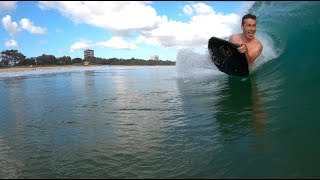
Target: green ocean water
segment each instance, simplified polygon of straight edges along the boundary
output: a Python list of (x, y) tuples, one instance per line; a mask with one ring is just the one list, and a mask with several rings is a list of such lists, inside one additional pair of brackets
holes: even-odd
[(248, 78), (230, 77), (218, 71), (206, 52), (201, 53), (186, 49), (178, 52), (176, 66), (162, 66), (148, 67), (144, 66), (128, 67), (105, 66), (47, 71), (38, 71), (0, 74), (0, 178), (319, 178), (320, 146), (318, 139), (320, 135), (319, 71), (317, 50), (320, 28), (320, 2), (256, 2), (249, 10), (257, 15), (259, 21), (257, 35), (264, 44), (264, 50)]
[[(209, 177), (234, 178), (278, 178), (319, 178), (318, 167), (317, 165), (320, 159), (318, 152), (320, 148), (318, 141), (320, 122), (319, 112), (320, 98), (319, 93), (320, 84), (316, 82), (320, 79), (318, 49), (320, 26), (320, 2), (256, 2), (248, 11), (258, 16), (257, 37), (264, 43), (264, 49), (262, 55), (256, 62), (249, 78), (228, 77), (218, 71), (216, 67), (212, 65), (207, 54), (193, 52), (187, 49), (179, 52), (177, 66), (178, 73), (184, 78), (184, 82), (190, 83), (189, 87), (196, 87), (191, 83), (200, 83), (195, 89), (202, 89), (201, 83), (216, 83), (214, 90), (206, 91), (206, 98), (214, 97), (212, 101), (212, 115), (219, 126), (220, 131), (224, 134), (228, 149), (226, 151), (230, 157), (230, 163), (238, 164), (231, 168), (226, 168), (226, 172), (220, 176), (216, 174)], [(250, 144), (258, 149), (254, 152), (249, 148)]]

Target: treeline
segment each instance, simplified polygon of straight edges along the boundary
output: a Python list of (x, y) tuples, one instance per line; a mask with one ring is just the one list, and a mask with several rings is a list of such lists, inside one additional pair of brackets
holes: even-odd
[(1, 52), (0, 67), (21, 66), (26, 66), (35, 65), (39, 66), (54, 65), (72, 65), (76, 64), (77, 65), (81, 64), (100, 65), (156, 65), (175, 65), (175, 62), (167, 60), (166, 61), (160, 60), (154, 61), (156, 60), (149, 60), (137, 59), (133, 58), (129, 59), (107, 58), (91, 57), (85, 59), (79, 58), (72, 58), (68, 56), (58, 57), (58, 58), (53, 55), (48, 55), (44, 54), (40, 56), (36, 57), (32, 57), (28, 58), (17, 50), (5, 50)]

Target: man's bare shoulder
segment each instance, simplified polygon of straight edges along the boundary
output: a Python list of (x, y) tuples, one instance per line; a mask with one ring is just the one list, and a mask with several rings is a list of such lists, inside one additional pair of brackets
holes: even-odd
[(229, 41), (234, 43), (238, 43), (241, 38), (241, 34), (234, 34), (229, 37)]
[(256, 46), (260, 49), (261, 48), (262, 50), (263, 46), (262, 43), (256, 38), (255, 37), (255, 42)]
[(234, 34), (230, 36), (230, 40), (232, 38), (233, 39), (237, 39), (241, 38), (241, 34)]

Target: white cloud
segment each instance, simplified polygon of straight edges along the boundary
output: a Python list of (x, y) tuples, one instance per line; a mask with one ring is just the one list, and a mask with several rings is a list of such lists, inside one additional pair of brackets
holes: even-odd
[(16, 22), (12, 22), (11, 20), (11, 16), (10, 15), (6, 15), (6, 16), (2, 18), (2, 23), (5, 29), (10, 35), (10, 36), (14, 36), (21, 30), (17, 23)]
[(28, 31), (29, 33), (34, 34), (43, 34), (46, 32), (46, 28), (38, 27), (39, 26), (34, 26), (33, 22), (32, 22), (28, 19), (24, 18), (20, 20), (20, 28), (17, 22), (13, 22), (10, 15), (6, 15), (6, 16), (2, 18), (2, 24), (4, 27), (4, 28), (9, 34), (12, 37), (16, 36), (18, 32), (22, 30), (23, 29)]
[(132, 50), (137, 48), (137, 47), (134, 43), (125, 41), (126, 40), (122, 40), (124, 39), (120, 37), (112, 37), (112, 38), (105, 42), (100, 42), (96, 43), (97, 46), (110, 48), (117, 49), (123, 49)]
[(115, 32), (119, 31), (142, 30), (152, 29), (156, 27), (161, 22), (166, 18), (164, 17), (157, 16), (155, 9), (151, 7), (149, 2), (129, 1), (99, 1), (101, 2), (93, 1), (40, 1), (39, 4), (40, 9), (46, 10), (47, 9), (55, 9), (62, 13), (62, 14), (76, 23), (84, 23), (98, 27), (104, 28)]
[(16, 3), (18, 2), (14, 1), (0, 1), (0, 12), (10, 10), (12, 10), (16, 8)]
[(32, 22), (28, 19), (26, 18), (24, 18), (20, 20), (20, 24), (22, 29), (27, 30), (29, 33), (34, 34), (45, 34), (46, 32), (46, 28), (43, 28), (38, 26), (34, 26), (33, 22)]
[(12, 39), (5, 42), (5, 47), (8, 48), (18, 48), (19, 47), (17, 42), (14, 40)]
[(157, 38), (148, 37), (140, 35), (140, 36), (137, 37), (135, 42), (138, 43), (147, 44), (155, 46), (159, 46), (161, 45)]
[(70, 48), (70, 52), (73, 52), (77, 50), (82, 50), (89, 49), (91, 47), (90, 42), (91, 41), (85, 40), (80, 40), (80, 41), (73, 43)]
[(213, 14), (215, 13), (212, 7), (209, 6), (203, 3), (195, 3), (197, 4), (193, 4), (192, 6), (197, 15), (206, 14)]
[(221, 38), (229, 36), (234, 32), (235, 26), (239, 24), (240, 18), (238, 15), (234, 14), (222, 15), (224, 14), (217, 13), (209, 6), (205, 4), (201, 3), (191, 5), (193, 6), (184, 6), (188, 8), (183, 8), (184, 13), (192, 12), (189, 10), (185, 10), (192, 7), (195, 15), (191, 17), (189, 21), (187, 22), (169, 21), (159, 24), (158, 28), (146, 32), (137, 39), (151, 45), (157, 44), (161, 44), (166, 47), (176, 47), (199, 46), (206, 46), (209, 38), (213, 36), (219, 37)]
[(197, 15), (206, 14), (211, 14), (215, 13), (212, 7), (207, 5), (203, 3), (198, 3), (194, 4), (191, 4), (193, 5), (188, 4), (184, 6), (183, 6), (182, 10), (185, 15), (190, 16), (195, 15), (193, 14)]
[(230, 36), (236, 29), (240, 29), (240, 27), (236, 27), (241, 19), (239, 15), (233, 14), (222, 14), (214, 11), (213, 7), (201, 2), (191, 3), (182, 8), (182, 12), (189, 16), (189, 21), (185, 22), (171, 20), (164, 16), (158, 15), (151, 2), (119, 1), (121, 2), (111, 1), (94, 2), (90, 1), (39, 1), (39, 7), (43, 10), (53, 9), (57, 10), (66, 17), (76, 23), (83, 23), (109, 30), (117, 34), (117, 36), (105, 42), (98, 42), (96, 45), (109, 48), (128, 49), (133, 49), (137, 46), (133, 43), (124, 41), (121, 37), (128, 36), (129, 32), (134, 30), (138, 36), (135, 41), (137, 43), (144, 43), (155, 46), (159, 45), (167, 47), (206, 46), (209, 38), (213, 36), (220, 37)]
[(193, 15), (193, 8), (188, 4), (189, 5), (185, 5), (183, 8), (183, 12), (184, 14), (189, 16)]

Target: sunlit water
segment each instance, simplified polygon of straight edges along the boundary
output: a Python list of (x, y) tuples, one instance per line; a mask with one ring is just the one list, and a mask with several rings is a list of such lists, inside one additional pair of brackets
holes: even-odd
[(249, 11), (255, 13), (259, 20), (257, 36), (264, 45), (263, 53), (253, 66), (249, 77), (243, 78), (231, 77), (217, 70), (205, 48), (200, 52), (196, 52), (191, 49), (184, 49), (177, 52), (176, 66), (137, 66), (131, 67), (107, 66), (12, 73), (0, 73), (0, 178), (319, 178), (320, 146), (318, 139), (320, 135), (320, 106), (319, 61), (317, 52), (320, 26), (320, 2), (255, 2)]
[[(7, 73), (0, 76), (0, 110), (1, 114), (0, 127), (0, 178), (221, 178), (244, 177), (291, 177), (302, 176), (306, 172), (301, 169), (297, 154), (310, 153), (299, 149), (287, 149), (285, 140), (287, 131), (301, 131), (298, 127), (287, 128), (280, 121), (288, 121), (288, 118), (279, 118), (283, 109), (276, 102), (281, 93), (276, 87), (264, 86), (264, 82), (259, 81), (259, 76), (245, 79), (233, 78), (219, 74), (212, 81), (181, 78), (178, 74), (176, 66), (152, 67), (113, 67), (103, 66), (78, 69), (49, 71), (45, 72), (35, 71), (22, 73), (17, 76)], [(319, 171), (311, 171), (317, 175)]]

